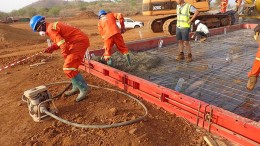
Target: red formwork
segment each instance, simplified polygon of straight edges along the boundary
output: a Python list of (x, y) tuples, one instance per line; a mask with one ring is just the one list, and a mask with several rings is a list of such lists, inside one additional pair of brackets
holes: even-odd
[[(226, 138), (232, 141), (241, 145), (260, 145), (260, 123), (243, 117), (196, 99), (185, 95), (170, 89), (164, 87), (127, 73), (105, 65), (98, 62), (92, 60), (84, 61), (84, 64), (79, 68), (98, 77), (116, 86), (149, 102), (161, 107), (170, 112), (182, 117), (186, 119), (192, 123), (204, 128), (211, 132)], [(163, 37), (133, 42), (128, 43), (127, 46), (132, 50), (146, 50), (157, 47), (159, 40), (163, 40), (165, 45), (171, 44), (176, 42), (175, 36), (170, 37)], [(211, 35), (216, 35), (224, 33), (241, 29), (250, 29), (254, 28), (257, 24), (242, 24), (213, 29), (210, 29)], [(96, 50), (94, 51), (90, 51), (90, 54), (94, 53), (96, 55), (102, 54), (103, 50)]]

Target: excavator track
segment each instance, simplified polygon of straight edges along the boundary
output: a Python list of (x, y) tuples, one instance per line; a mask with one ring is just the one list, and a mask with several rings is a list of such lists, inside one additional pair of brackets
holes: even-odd
[(174, 35), (176, 34), (176, 30), (177, 20), (175, 17), (174, 19), (170, 19), (166, 21), (163, 25), (163, 31), (165, 34)]
[(155, 33), (160, 32), (162, 32), (162, 26), (164, 22), (161, 20), (153, 19), (155, 20), (150, 20), (147, 25), (149, 30), (150, 30)]
[[(223, 14), (212, 14), (200, 15), (195, 18), (201, 20), (201, 22), (207, 25), (209, 29), (210, 28), (214, 28), (226, 26), (231, 25), (235, 23), (235, 20), (232, 19), (233, 12), (229, 12), (231, 13)], [(151, 21), (150, 22), (148, 25), (149, 25), (149, 29), (153, 31), (151, 32), (162, 32), (162, 31), (166, 34), (171, 35), (175, 35), (176, 33), (176, 28), (177, 20), (176, 15), (173, 15), (169, 17), (158, 18)]]
[(149, 30), (150, 30), (155, 33), (162, 32), (163, 32), (163, 26), (166, 20), (167, 21), (169, 19), (171, 19), (177, 17), (176, 15), (170, 15), (165, 17), (153, 19), (149, 21), (147, 25)]
[(245, 0), (244, 3), (246, 4), (242, 5), (242, 8), (239, 14), (239, 17), (246, 18), (260, 19), (260, 0)]

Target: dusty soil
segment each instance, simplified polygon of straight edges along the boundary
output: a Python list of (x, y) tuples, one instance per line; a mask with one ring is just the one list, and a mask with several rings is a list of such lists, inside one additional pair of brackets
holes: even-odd
[[(28, 113), (27, 105), (21, 99), (23, 92), (37, 86), (61, 81), (68, 80), (62, 70), (63, 59), (58, 51), (50, 55), (42, 54), (33, 58), (26, 62), (7, 69), (0, 72), (0, 90), (2, 93), (0, 96), (0, 105), (1, 109), (0, 114), (1, 119), (0, 122), (0, 142), (2, 146), (19, 145), (37, 146), (46, 145), (122, 145), (128, 146), (133, 145), (148, 145), (146, 146), (169, 145), (177, 146), (186, 145), (203, 145), (203, 136), (208, 135), (217, 140), (221, 140), (220, 143), (233, 144), (223, 139), (209, 134), (204, 130), (197, 127), (189, 123), (184, 119), (164, 111), (164, 110), (142, 100), (143, 103), (147, 106), (149, 114), (143, 121), (130, 125), (116, 128), (106, 129), (81, 129), (66, 125), (54, 119), (50, 119), (40, 123), (34, 122)], [(123, 95), (118, 94), (114, 92), (98, 89), (94, 89), (85, 101), (74, 103), (75, 96), (67, 98), (61, 97), (54, 101), (59, 111), (58, 116), (76, 122), (86, 124), (109, 124), (137, 118), (141, 116), (144, 112), (140, 105)], [(3, 66), (36, 53), (47, 47), (46, 38), (40, 37), (31, 31), (28, 23), (14, 23), (9, 26), (4, 24), (0, 26), (1, 35), (0, 58), (0, 65)], [(98, 49), (102, 47), (103, 43), (97, 31), (97, 20), (89, 18), (87, 19), (62, 19), (66, 22), (78, 27), (83, 31), (89, 35), (91, 43), (90, 49)], [(123, 35), (126, 42), (141, 39), (139, 35), (139, 30), (142, 34), (143, 39), (153, 37), (162, 36), (162, 33), (151, 33), (145, 28), (130, 30)], [(88, 83), (99, 86), (112, 88), (118, 90), (120, 90), (98, 78), (86, 73), (82, 73)], [(65, 86), (55, 86), (49, 89), (55, 95), (62, 90)], [(146, 25), (150, 17), (134, 16), (133, 19), (144, 21)], [(30, 67), (31, 64), (38, 63), (43, 59), (48, 60), (45, 64), (38, 66)], [(56, 21), (52, 19), (49, 21)]]

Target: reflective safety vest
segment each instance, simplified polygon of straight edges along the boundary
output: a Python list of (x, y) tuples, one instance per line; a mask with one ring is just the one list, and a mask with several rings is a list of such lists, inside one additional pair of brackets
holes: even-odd
[(177, 27), (186, 28), (190, 28), (190, 24), (188, 22), (190, 19), (190, 9), (191, 5), (189, 3), (185, 3), (182, 7), (179, 5), (177, 5)]

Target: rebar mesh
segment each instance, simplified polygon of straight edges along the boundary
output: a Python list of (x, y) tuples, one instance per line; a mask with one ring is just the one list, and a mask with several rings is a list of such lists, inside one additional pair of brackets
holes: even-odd
[[(185, 94), (208, 103), (222, 108), (242, 116), (256, 121), (260, 121), (260, 84), (258, 83), (253, 91), (246, 91), (247, 74), (251, 69), (258, 47), (257, 43), (253, 39), (253, 30), (240, 30), (223, 35), (213, 36), (204, 42), (201, 43), (197, 42), (191, 42), (192, 49), (193, 61), (189, 63), (182, 61), (179, 62), (175, 61), (175, 57), (179, 53), (177, 44), (172, 45), (158, 49), (153, 49), (145, 52), (152, 54), (157, 54), (155, 55), (163, 59), (163, 63), (153, 68), (143, 72), (139, 70), (137, 71), (133, 71), (130, 73), (168, 88), (174, 89), (179, 79), (182, 78), (185, 80), (181, 92)], [(185, 52), (185, 57), (188, 55)]]

